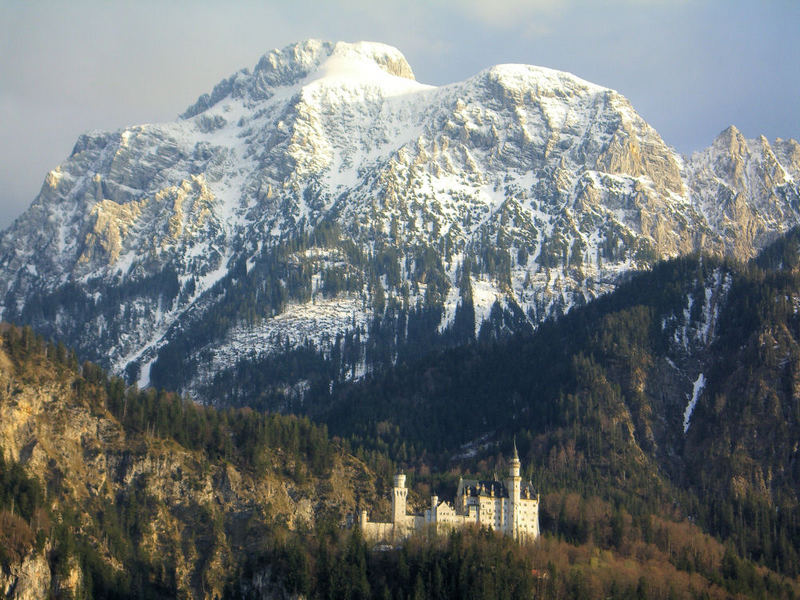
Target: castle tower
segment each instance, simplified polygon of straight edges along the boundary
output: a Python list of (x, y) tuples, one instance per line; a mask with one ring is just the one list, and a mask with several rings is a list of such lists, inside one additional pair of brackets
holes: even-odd
[(429, 522), (435, 526), (437, 522), (438, 518), (437, 512), (438, 504), (438, 495), (434, 494), (431, 497), (431, 505), (429, 511), (430, 518)]
[(509, 498), (509, 516), (508, 529), (514, 538), (518, 538), (518, 533), (519, 511), (521, 491), (520, 462), (516, 445), (514, 439), (513, 454), (509, 464), (508, 478), (506, 482)]
[(394, 484), (392, 498), (392, 524), (397, 525), (406, 521), (406, 505), (408, 489), (405, 486), (406, 475), (402, 474), (397, 474), (394, 478)]

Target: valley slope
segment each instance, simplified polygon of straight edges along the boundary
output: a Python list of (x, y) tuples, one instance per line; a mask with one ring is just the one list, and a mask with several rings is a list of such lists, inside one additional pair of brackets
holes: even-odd
[[(795, 229), (769, 246), (748, 265), (695, 254), (658, 264), (651, 271), (635, 274), (608, 294), (557, 319), (544, 321), (536, 332), (454, 348), (403, 361), (389, 371), (337, 386), (331, 394), (307, 395), (301, 408), (327, 424), (333, 433), (388, 452), (396, 460), (442, 474), (460, 462), (476, 463), (484, 470), (499, 469), (514, 436), (529, 478), (543, 489), (570, 489), (584, 496), (599, 494), (647, 513), (658, 502), (667, 503), (750, 558), (795, 576), (800, 572), (800, 405), (798, 387), (800, 360), (800, 233)], [(438, 475), (430, 485), (443, 487), (448, 478)]]
[(325, 430), (297, 417), (260, 415), (251, 411), (219, 411), (198, 407), (171, 394), (135, 390), (88, 362), (79, 368), (74, 355), (62, 346), (49, 345), (30, 331), (3, 324), (0, 334), (0, 596), (18, 599), (57, 598), (219, 598), (249, 557), (271, 554), (292, 530), (317, 527), (337, 529), (359, 501), (380, 506), (375, 477), (364, 464), (329, 439)]

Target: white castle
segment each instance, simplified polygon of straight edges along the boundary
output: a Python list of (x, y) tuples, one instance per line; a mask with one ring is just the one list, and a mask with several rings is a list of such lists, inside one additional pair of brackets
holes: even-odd
[(539, 535), (539, 495), (534, 490), (531, 482), (522, 484), (520, 474), (520, 462), (515, 444), (514, 452), (509, 464), (508, 477), (503, 481), (485, 481), (460, 479), (454, 503), (440, 502), (437, 495), (431, 496), (430, 508), (418, 515), (406, 514), (407, 489), (405, 485), (406, 475), (400, 474), (395, 475), (392, 496), (391, 522), (369, 522), (366, 510), (362, 510), (359, 523), (364, 539), (376, 542), (398, 542), (408, 537), (414, 532), (428, 528), (438, 531), (474, 525), (490, 528), (520, 540), (535, 540)]

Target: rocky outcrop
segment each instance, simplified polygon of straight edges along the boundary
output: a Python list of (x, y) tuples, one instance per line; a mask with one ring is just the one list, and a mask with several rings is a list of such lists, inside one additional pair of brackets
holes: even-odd
[(47, 561), (42, 553), (32, 553), (24, 558), (20, 564), (11, 564), (7, 574), (0, 566), (0, 592), (10, 600), (39, 600), (47, 597), (51, 589), (52, 575)]
[[(112, 570), (125, 569), (115, 554), (113, 520), (107, 520), (120, 503), (129, 503), (133, 510), (145, 511), (141, 529), (134, 538), (140, 556), (159, 557), (177, 589), (187, 597), (206, 598), (219, 597), (232, 569), (277, 526), (290, 529), (315, 523), (320, 514), (333, 519), (355, 511), (357, 498), (376, 494), (362, 463), (344, 453), (336, 456), (325, 477), (305, 476), (301, 482), (286, 474), (309, 469), (279, 448), (265, 449), (258, 470), (211, 458), (202, 451), (189, 450), (170, 439), (127, 431), (102, 404), (103, 391), (90, 391), (89, 384), (71, 369), (50, 362), (40, 356), (25, 362), (13, 361), (0, 347), (0, 450), (5, 460), (19, 464), (48, 491), (47, 504), (56, 516), (64, 509), (77, 513), (80, 531)], [(72, 589), (73, 596), (82, 587), (84, 574), (79, 563), (68, 563), (56, 573), (51, 573), (49, 544), (41, 551), (32, 546), (8, 571), (0, 571), (0, 587), (8, 598), (42, 598)]]
[(687, 164), (687, 180), (695, 202), (706, 217), (709, 227), (723, 234), (722, 239), (727, 252), (741, 259), (751, 258), (756, 250), (775, 238), (777, 232), (790, 228), (800, 223), (800, 190), (797, 177), (800, 167), (797, 141), (776, 140), (774, 148), (763, 136), (755, 140), (746, 140), (736, 128), (731, 126), (719, 135), (710, 148), (694, 154)]

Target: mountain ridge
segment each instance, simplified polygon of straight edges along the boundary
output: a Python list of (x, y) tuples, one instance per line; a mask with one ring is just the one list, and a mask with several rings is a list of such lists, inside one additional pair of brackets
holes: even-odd
[[(686, 160), (673, 151), (620, 94), (559, 71), (523, 65), (493, 66), (462, 82), (436, 87), (420, 85), (400, 52), (379, 43), (336, 44), (311, 40), (263, 55), (253, 71), (241, 70), (198, 99), (177, 122), (81, 136), (68, 160), (49, 174), (33, 206), (0, 237), (2, 315), (75, 345), (85, 355), (147, 385), (151, 366), (178, 343), (196, 366), (189, 371), (211, 373), (209, 359), (219, 348), (226, 369), (253, 352), (281, 353), (276, 339), (290, 334), (277, 318), (292, 307), (313, 345), (330, 354), (335, 335), (348, 336), (360, 327), (368, 340), (370, 323), (392, 307), (423, 305), (442, 312), (431, 332), (451, 329), (460, 306), (474, 306), (474, 337), (497, 301), (509, 313), (521, 313), (530, 326), (612, 289), (623, 272), (698, 249), (747, 260), (767, 241), (800, 219), (795, 173), (800, 172), (800, 152), (795, 141), (748, 143), (733, 129), (717, 145)], [(254, 310), (236, 309), (211, 340), (196, 348), (180, 337), (227, 293), (214, 286), (250, 277), (256, 304), (265, 292), (277, 298)], [(336, 238), (288, 254), (280, 273), (265, 274), (252, 266), (333, 227)], [(362, 345), (356, 372), (371, 368)], [(196, 390), (203, 386), (192, 374), (180, 387)], [(284, 289), (275, 291), (263, 278), (278, 277)], [(363, 259), (354, 267), (352, 245)]]

